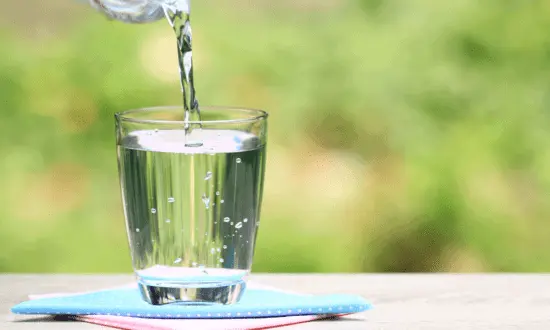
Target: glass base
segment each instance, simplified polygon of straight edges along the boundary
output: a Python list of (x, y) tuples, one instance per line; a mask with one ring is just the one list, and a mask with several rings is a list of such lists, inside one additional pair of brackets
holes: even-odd
[(145, 301), (153, 305), (160, 305), (172, 303), (182, 302), (202, 304), (233, 304), (239, 301), (246, 287), (246, 283), (243, 279), (237, 282), (191, 283), (180, 284), (170, 283), (170, 286), (161, 286), (158, 284), (150, 284), (139, 281), (138, 284), (142, 296)]

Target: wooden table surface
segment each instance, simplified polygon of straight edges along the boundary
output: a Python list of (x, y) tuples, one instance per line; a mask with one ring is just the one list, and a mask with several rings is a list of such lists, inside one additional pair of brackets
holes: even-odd
[[(375, 306), (372, 310), (337, 321), (321, 321), (288, 327), (284, 329), (487, 329), (550, 329), (550, 275), (457, 275), (451, 274), (385, 275), (339, 275), (266, 275), (260, 274), (251, 277), (255, 282), (305, 293), (320, 294), (340, 293), (357, 294), (366, 298)], [(10, 307), (26, 299), (26, 295), (59, 292), (73, 292), (98, 289), (127, 283), (134, 278), (127, 275), (0, 275), (0, 329), (101, 329), (101, 327), (84, 323), (53, 321), (47, 318), (15, 316), (9, 312)]]

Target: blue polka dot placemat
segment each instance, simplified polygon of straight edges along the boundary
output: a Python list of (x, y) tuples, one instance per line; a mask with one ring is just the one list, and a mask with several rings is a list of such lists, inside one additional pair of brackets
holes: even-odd
[(125, 316), (145, 318), (180, 319), (200, 319), (241, 318), (333, 314), (346, 314), (362, 312), (370, 309), (371, 305), (362, 297), (353, 295), (304, 295), (266, 289), (246, 289), (239, 303), (232, 305), (194, 305), (183, 303), (177, 303), (158, 306), (151, 305), (143, 301), (137, 288), (121, 288), (69, 296), (37, 299), (23, 302), (13, 307), (12, 312), (18, 314), (76, 315), (102, 315)]

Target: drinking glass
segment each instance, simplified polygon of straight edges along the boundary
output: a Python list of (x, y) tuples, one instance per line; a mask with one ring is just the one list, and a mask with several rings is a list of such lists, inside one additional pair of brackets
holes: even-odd
[(201, 121), (183, 121), (184, 115), (182, 107), (159, 107), (121, 112), (115, 114), (119, 173), (127, 232), (133, 266), (143, 299), (154, 305), (176, 302), (194, 302), (230, 304), (237, 302), (245, 289), (252, 263), (260, 216), (266, 157), (267, 113), (260, 110), (214, 107), (201, 107)]

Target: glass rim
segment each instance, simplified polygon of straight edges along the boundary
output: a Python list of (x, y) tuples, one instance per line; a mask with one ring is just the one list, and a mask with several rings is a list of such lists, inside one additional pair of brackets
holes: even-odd
[(175, 124), (179, 125), (190, 124), (221, 124), (242, 123), (255, 122), (263, 119), (267, 119), (269, 115), (265, 110), (241, 107), (223, 106), (201, 106), (199, 110), (220, 110), (230, 112), (230, 111), (235, 112), (250, 114), (251, 117), (235, 119), (213, 120), (188, 121), (182, 120), (149, 119), (141, 119), (128, 116), (132, 114), (147, 113), (151, 113), (169, 110), (175, 110), (173, 109), (183, 110), (182, 106), (172, 105), (174, 106), (163, 106), (147, 107), (127, 110), (115, 113), (116, 120), (123, 122), (128, 122), (144, 124)]

